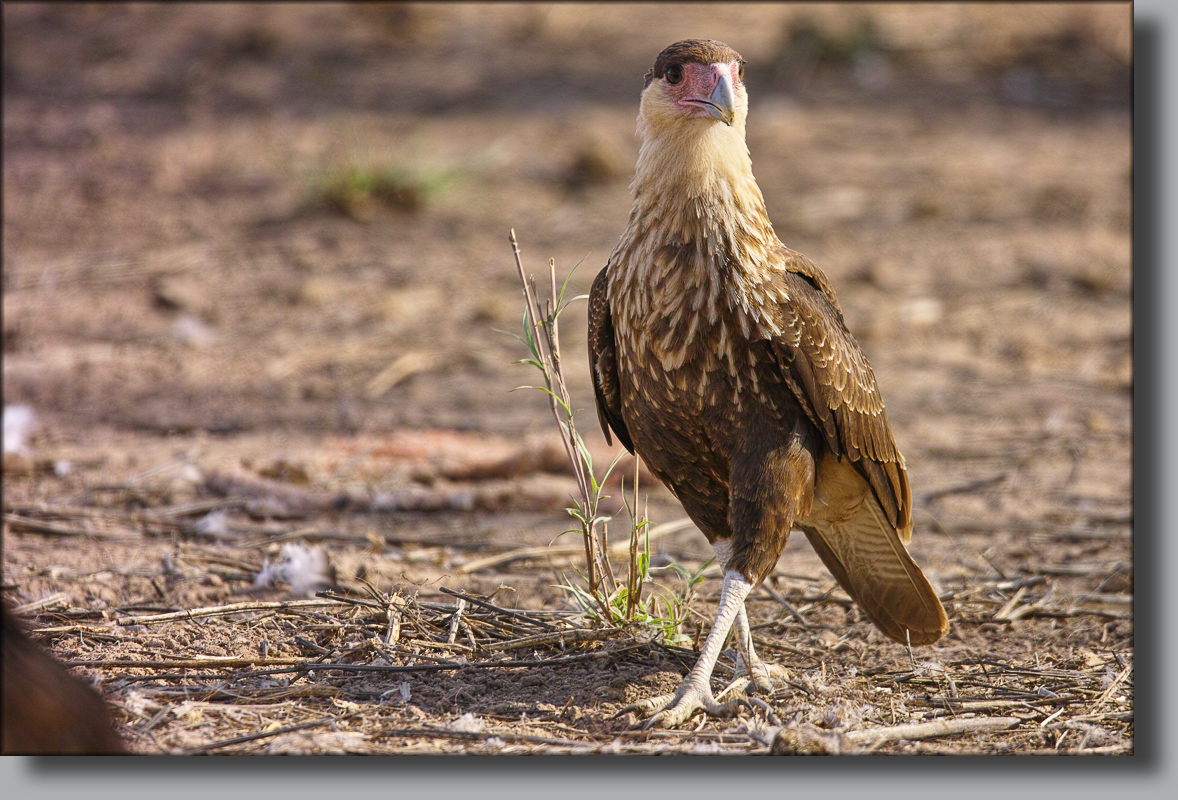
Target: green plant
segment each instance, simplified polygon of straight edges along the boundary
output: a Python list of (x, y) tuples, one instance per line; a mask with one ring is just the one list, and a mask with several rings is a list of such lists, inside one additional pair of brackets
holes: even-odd
[[(545, 385), (519, 388), (535, 388), (549, 396), (551, 409), (561, 431), (567, 457), (572, 465), (578, 488), (578, 496), (569, 512), (579, 523), (586, 550), (586, 577), (590, 595), (602, 612), (607, 612), (608, 604), (605, 599), (613, 594), (616, 584), (605, 550), (605, 517), (598, 510), (603, 497), (604, 476), (600, 483), (594, 474), (592, 457), (575, 427), (575, 418), (561, 366), (558, 323), (560, 313), (574, 300), (586, 297), (566, 298), (568, 280), (557, 290), (554, 261), (550, 261), (550, 296), (542, 314), (537, 296), (534, 278), (529, 279), (524, 270), (517, 240), (513, 229), (510, 238), (525, 297), (524, 331), (523, 340), (532, 357), (516, 362), (533, 365), (543, 374)], [(607, 477), (620, 459), (620, 453), (605, 472)]]
[[(694, 593), (710, 560), (694, 573), (676, 562), (663, 567), (652, 567), (649, 552), (649, 519), (637, 515), (638, 475), (635, 471), (633, 505), (626, 496), (624, 482), (622, 489), (623, 501), (631, 519), (628, 566), (625, 584), (617, 581), (608, 558), (608, 515), (601, 513), (605, 482), (621, 459), (622, 452), (612, 460), (600, 480), (596, 477), (591, 454), (576, 429), (575, 416), (561, 366), (559, 342), (559, 316), (569, 304), (588, 295), (567, 296), (568, 285), (576, 265), (558, 290), (553, 259), (549, 262), (550, 296), (541, 310), (534, 279), (526, 275), (514, 229), (510, 239), (525, 298), (522, 340), (531, 356), (516, 362), (536, 367), (544, 377), (544, 386), (517, 387), (538, 389), (547, 395), (576, 479), (578, 492), (568, 513), (578, 522), (586, 552), (585, 588), (567, 582), (561, 585), (589, 616), (617, 626), (635, 625), (652, 630), (666, 644), (685, 644), (687, 639), (680, 631)], [(652, 580), (652, 571), (667, 569), (680, 576), (682, 587), (677, 593)], [(652, 589), (643, 596), (647, 585)], [(644, 540), (642, 551), (637, 545)]]
[(372, 218), (380, 206), (409, 211), (418, 211), (454, 181), (456, 172), (442, 167), (364, 164), (354, 162), (328, 174), (321, 180), (319, 192), (328, 205), (343, 213), (363, 221)]
[[(599, 601), (583, 589), (571, 583), (557, 585), (568, 592), (586, 613), (596, 618), (603, 618), (597, 609), (605, 608), (604, 620), (616, 625), (650, 630), (660, 642), (668, 645), (687, 646), (692, 640), (681, 631), (697, 586), (704, 581), (703, 573), (715, 560), (710, 559), (694, 572), (674, 561), (660, 568), (651, 564), (649, 535), (650, 522), (644, 514), (640, 520), (635, 514), (638, 483), (636, 474), (634, 487), (635, 505), (631, 506), (622, 487), (623, 498), (631, 520), (629, 560), (626, 585), (616, 585), (611, 595)], [(653, 580), (652, 573), (661, 570), (672, 571), (680, 580), (681, 588), (675, 591)], [(637, 546), (640, 539), (644, 539), (642, 551)], [(643, 595), (647, 586), (651, 589)]]

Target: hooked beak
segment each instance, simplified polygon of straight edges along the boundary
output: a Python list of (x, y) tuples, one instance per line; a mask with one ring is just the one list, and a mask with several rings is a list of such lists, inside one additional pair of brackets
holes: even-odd
[(698, 101), (705, 108), (710, 116), (730, 126), (735, 118), (735, 101), (731, 78), (726, 74), (721, 74), (715, 88), (706, 101)]

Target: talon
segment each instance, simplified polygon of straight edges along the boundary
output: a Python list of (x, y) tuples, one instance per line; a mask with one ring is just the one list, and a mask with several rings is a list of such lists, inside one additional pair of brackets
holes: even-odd
[(660, 713), (675, 700), (675, 695), (672, 693), (637, 701), (623, 708), (613, 715), (610, 719), (616, 719), (628, 713), (633, 712), (644, 717)]
[(772, 725), (780, 726), (781, 722), (779, 718), (768, 704), (764, 700), (754, 697), (749, 699), (750, 704), (754, 705), (764, 711), (767, 721)]
[(636, 704), (632, 704), (623, 708), (610, 717), (611, 720), (615, 720), (619, 718), (628, 713), (632, 712), (636, 710)]

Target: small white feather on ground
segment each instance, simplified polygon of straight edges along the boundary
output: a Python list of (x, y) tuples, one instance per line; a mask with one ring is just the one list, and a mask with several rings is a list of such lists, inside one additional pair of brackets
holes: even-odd
[(255, 587), (266, 587), (280, 582), (289, 584), (291, 595), (313, 597), (316, 592), (330, 588), (335, 585), (335, 570), (323, 548), (317, 546), (313, 547), (300, 543), (287, 543), (282, 545), (279, 561), (272, 564), (267, 558), (254, 583)]
[(36, 416), (32, 408), (26, 405), (6, 405), (3, 410), (3, 453), (20, 453), (24, 454), (28, 452), (28, 442), (37, 427)]

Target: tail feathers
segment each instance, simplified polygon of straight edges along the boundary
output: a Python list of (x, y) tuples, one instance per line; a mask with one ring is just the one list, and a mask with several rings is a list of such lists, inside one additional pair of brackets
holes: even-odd
[(896, 529), (890, 522), (873, 493), (868, 492), (855, 512), (839, 520), (815, 520), (802, 528), (821, 559), (843, 588), (879, 629), (898, 642), (918, 645), (934, 643), (947, 632), (949, 625), (943, 606), (926, 577), (908, 553)]

